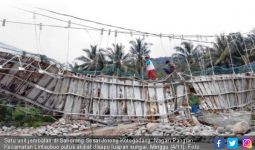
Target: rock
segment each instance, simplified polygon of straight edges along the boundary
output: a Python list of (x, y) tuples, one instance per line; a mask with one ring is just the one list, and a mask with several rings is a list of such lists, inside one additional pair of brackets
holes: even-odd
[(87, 129), (88, 128), (83, 125), (81, 125), (79, 129), (80, 131), (83, 130)]
[(225, 132), (226, 132), (224, 128), (222, 127), (218, 127), (216, 130), (217, 133), (222, 134)]
[(66, 122), (64, 118), (61, 118), (61, 120), (60, 118), (58, 122), (63, 125), (67, 124), (66, 123)]
[(225, 125), (225, 129), (228, 133), (228, 131), (233, 131), (233, 125), (227, 125), (226, 127)]
[(47, 128), (43, 127), (37, 130), (39, 132), (37, 133), (44, 134), (45, 134), (46, 130), (46, 129)]
[(61, 128), (61, 132), (66, 133), (68, 133), (68, 128)]
[(159, 127), (159, 124), (157, 123), (148, 123), (146, 126), (148, 130), (148, 131), (152, 132)]
[(242, 122), (239, 122), (234, 125), (233, 126), (233, 132), (236, 134), (243, 134), (246, 133), (249, 129), (250, 131), (250, 127), (249, 124), (245, 121), (240, 121)]
[(255, 136), (255, 132), (254, 131), (249, 133), (248, 133), (243, 136), (254, 137)]
[(180, 127), (176, 127), (176, 129), (174, 129), (178, 132), (181, 132), (182, 130), (182, 128)]
[(48, 125), (46, 126), (47, 130), (51, 130), (54, 129), (52, 126)]
[(8, 129), (8, 127), (4, 126), (3, 125), (2, 130), (6, 132)]
[(58, 134), (60, 133), (60, 130), (56, 129), (55, 130), (54, 128), (53, 133), (57, 135)]
[(12, 126), (8, 129), (13, 130), (16, 128), (13, 126)]
[(73, 130), (74, 129), (78, 129), (79, 128), (78, 125), (74, 124), (75, 125), (72, 125)]
[(158, 131), (154, 131), (153, 133), (152, 131), (152, 136), (162, 136), (163, 134), (163, 133)]

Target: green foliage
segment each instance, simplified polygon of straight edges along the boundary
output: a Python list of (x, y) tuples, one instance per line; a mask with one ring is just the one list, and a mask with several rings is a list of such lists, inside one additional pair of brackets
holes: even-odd
[(199, 98), (197, 96), (193, 95), (192, 94), (189, 98), (189, 105), (192, 106), (200, 104), (199, 103)]
[(25, 107), (19, 106), (15, 108), (11, 107), (7, 105), (3, 106), (0, 107), (0, 126), (6, 125), (4, 126), (9, 126), (13, 125), (17, 127), (37, 127), (41, 126), (43, 122), (53, 122), (54, 120), (50, 117), (41, 115), (41, 113), (40, 109), (33, 107)]
[[(232, 72), (229, 68), (233, 65), (235, 68), (235, 72), (248, 72), (247, 67), (241, 67), (247, 65), (255, 61), (255, 34), (250, 34), (244, 35), (240, 33), (231, 33), (227, 35), (222, 34), (216, 37), (213, 45), (200, 45), (195, 43), (184, 41), (181, 44), (174, 47), (176, 51), (171, 57), (171, 61), (176, 64), (176, 71), (186, 74), (190, 74), (189, 67), (193, 75), (205, 75), (212, 74), (212, 64), (214, 67), (214, 72), (217, 74), (227, 74)], [(139, 39), (141, 38), (130, 41), (130, 49), (128, 54), (124, 54), (124, 47), (121, 43), (115, 44), (112, 47), (105, 50), (100, 49), (100, 51), (97, 46), (92, 46), (88, 49), (83, 50), (87, 56), (83, 56), (76, 58), (82, 62), (82, 64), (74, 64), (72, 71), (87, 74), (94, 74), (96, 69), (96, 75), (101, 74), (123, 76), (121, 77), (134, 76), (139, 78), (147, 73), (144, 70), (145, 66), (144, 61), (144, 56), (150, 54), (150, 49), (151, 43), (146, 43), (144, 39)], [(164, 62), (156, 63), (154, 61), (155, 71), (159, 79), (165, 77), (164, 71), (162, 70), (164, 66)], [(240, 69), (236, 67), (240, 67)]]
[(85, 70), (92, 71), (97, 70), (101, 70), (105, 67), (105, 63), (106, 63), (105, 57), (102, 52), (103, 50), (98, 48), (98, 46), (96, 45), (91, 45), (89, 49), (83, 49), (83, 52), (86, 54), (83, 56), (81, 56), (77, 58), (76, 59), (82, 62), (80, 65), (76, 64), (75, 68), (81, 70), (81, 71)]

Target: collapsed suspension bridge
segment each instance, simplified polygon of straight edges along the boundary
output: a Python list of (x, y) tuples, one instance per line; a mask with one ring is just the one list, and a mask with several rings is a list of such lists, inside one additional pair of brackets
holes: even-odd
[[(251, 73), (245, 74), (235, 74), (234, 68), (232, 75), (215, 75), (201, 76), (193, 77), (189, 67), (191, 77), (187, 81), (182, 78), (178, 82), (169, 79), (158, 81), (149, 81), (132, 78), (125, 78), (102, 75), (97, 76), (93, 75), (87, 75), (74, 73), (52, 60), (42, 62), (40, 56), (29, 53), (24, 53), (15, 49), (2, 45), (0, 52), (0, 88), (1, 94), (7, 95), (12, 99), (21, 100), (49, 111), (59, 113), (66, 117), (70, 117), (74, 119), (93, 119), (100, 120), (104, 122), (111, 121), (115, 122), (130, 121), (149, 121), (168, 122), (174, 119), (182, 120), (191, 118), (190, 108), (188, 101), (190, 95), (194, 94), (199, 97), (201, 110), (207, 113), (224, 112), (233, 109), (242, 109), (253, 104), (255, 99), (255, 77), (251, 68)], [(93, 30), (101, 32), (101, 37), (104, 31), (108, 31), (109, 36), (113, 31), (117, 38), (117, 33), (126, 34), (134, 34), (145, 36), (151, 36), (164, 37), (172, 39), (178, 39), (196, 42), (212, 43), (206, 40), (185, 39), (185, 37), (197, 38), (201, 38), (200, 36), (157, 34), (122, 28), (123, 31), (115, 31), (89, 27), (69, 21), (68, 27), (42, 24), (19, 22), (2, 19), (2, 27), (9, 23), (31, 25), (35, 26), (35, 33), (38, 26), (41, 30), (43, 26), (48, 27), (66, 28), (71, 29)], [(65, 21), (38, 13), (35, 15), (39, 15), (60, 21)], [(83, 27), (71, 27), (71, 24), (82, 26)], [(231, 62), (233, 68), (231, 53), (229, 53)], [(205, 38), (213, 37), (215, 36), (205, 36)], [(190, 93), (193, 89), (196, 93)], [(186, 57), (187, 67), (189, 64)], [(115, 26), (110, 26), (116, 28), (120, 28)], [(211, 61), (212, 69), (213, 65)]]
[(188, 119), (191, 117), (188, 102), (191, 88), (194, 88), (197, 96), (201, 98), (200, 108), (204, 111), (208, 112), (223, 111), (234, 108), (242, 108), (250, 105), (254, 103), (255, 93), (255, 76), (242, 74), (238, 75), (218, 75), (193, 77), (189, 80), (182, 82), (174, 82), (167, 80), (155, 82), (151, 81), (139, 80), (132, 78), (121, 78), (110, 76), (103, 76), (84, 75), (73, 73), (64, 69), (59, 65), (52, 61), (46, 62), (42, 62), (38, 56), (29, 53), (25, 55), (19, 52), (8, 49), (2, 46), (0, 54), (1, 61), (0, 62), (1, 67), (0, 72), (0, 85), (1, 93), (10, 96), (14, 99), (21, 100), (50, 111), (60, 113), (67, 117), (71, 117), (75, 119), (82, 118), (87, 119), (91, 118), (103, 121), (113, 121), (117, 122), (126, 121), (152, 121), (167, 122), (173, 119)]

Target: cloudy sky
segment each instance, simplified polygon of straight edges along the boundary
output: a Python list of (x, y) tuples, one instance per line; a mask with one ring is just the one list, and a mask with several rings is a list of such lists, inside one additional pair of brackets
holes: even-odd
[[(1, 0), (0, 11), (0, 20), (5, 19), (8, 21), (17, 21), (24, 22), (50, 24), (54, 25), (67, 26), (66, 23), (36, 15), (36, 19), (33, 19), (33, 14), (22, 11), (16, 8), (26, 9), (35, 12), (44, 14), (65, 20), (71, 20), (78, 23), (102, 28), (102, 26), (80, 21), (65, 17), (52, 14), (36, 9), (38, 7), (52, 10), (83, 18), (114, 25), (155, 33), (180, 34), (209, 35), (213, 35), (222, 33), (239, 32), (247, 33), (255, 27), (255, 21), (254, 16), (255, 4), (254, 0)], [(41, 53), (45, 54), (62, 62), (67, 61), (68, 33), (68, 29), (61, 29), (57, 28), (43, 27), (41, 31), (33, 26), (29, 25), (22, 25), (7, 23), (5, 27), (0, 26), (0, 41), (32, 52)], [(99, 32), (71, 29), (70, 32), (70, 49), (69, 62), (72, 62), (74, 58), (82, 54), (82, 49), (89, 47), (90, 44), (99, 44), (101, 37)], [(181, 41), (177, 40), (170, 41), (168, 38), (148, 37), (147, 41), (153, 43), (151, 57), (167, 56), (171, 55), (174, 51), (173, 47)], [(116, 41), (125, 44), (127, 53), (129, 49), (128, 42), (132, 39), (140, 37), (134, 36), (118, 34)], [(115, 42), (113, 33), (109, 36), (105, 32), (102, 38), (101, 47), (104, 48)], [(107, 26), (103, 28), (109, 29)]]

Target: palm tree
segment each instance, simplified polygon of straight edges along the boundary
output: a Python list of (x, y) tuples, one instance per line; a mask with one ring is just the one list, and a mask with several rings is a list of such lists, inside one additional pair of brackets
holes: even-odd
[(194, 62), (194, 56), (197, 52), (197, 47), (194, 47), (194, 45), (192, 43), (184, 41), (184, 42), (181, 43), (181, 46), (177, 46), (173, 48), (178, 52), (173, 55), (177, 56), (179, 56), (177, 57), (184, 59), (182, 58), (186, 59), (187, 58), (189, 64), (193, 64)]
[(237, 32), (239, 33), (233, 33), (229, 34), (229, 38), (231, 39), (231, 46), (232, 46), (231, 48), (233, 52), (233, 61), (238, 65), (248, 64), (249, 62), (249, 55), (247, 50), (248, 50), (247, 44), (249, 41), (249, 39), (244, 37), (241, 33)]
[(248, 45), (247, 43), (247, 49), (249, 49), (248, 52), (250, 60), (250, 62), (251, 62), (255, 61), (255, 35), (253, 34), (248, 34), (247, 37), (247, 41)]
[(214, 60), (213, 63), (215, 66), (223, 65), (221, 64), (227, 61), (228, 59), (229, 61), (229, 53), (228, 44), (228, 40), (227, 36), (223, 35), (225, 34), (220, 34), (222, 35), (217, 36), (215, 41), (213, 45), (213, 48), (211, 50), (212, 60)]
[(144, 63), (143, 58), (144, 56), (149, 54), (150, 53), (150, 49), (149, 49), (152, 44), (151, 43), (147, 43), (142, 39), (139, 38), (133, 41), (130, 41), (131, 46), (130, 48), (130, 52), (135, 59), (134, 62), (135, 60), (134, 65), (136, 66), (134, 66), (136, 71), (140, 74), (142, 73), (143, 67), (144, 66), (143, 63)]
[(102, 70), (104, 68), (105, 64), (105, 58), (103, 54), (102, 55), (101, 50), (98, 49), (97, 45), (92, 46), (91, 44), (90, 49), (83, 49), (84, 53), (85, 51), (86, 56), (81, 56), (77, 58), (75, 58), (83, 63), (79, 65), (78, 64), (78, 68), (81, 70), (87, 70), (91, 71), (98, 70)]
[(109, 51), (104, 51), (106, 52), (106, 56), (108, 57), (110, 61), (108, 62), (112, 67), (113, 65), (114, 71), (115, 72), (117, 71), (118, 74), (118, 71), (122, 69), (127, 70), (127, 66), (126, 66), (129, 60), (130, 60), (129, 58), (129, 54), (125, 54), (124, 49), (125, 47), (121, 44), (113, 44), (112, 47), (107, 49)]

